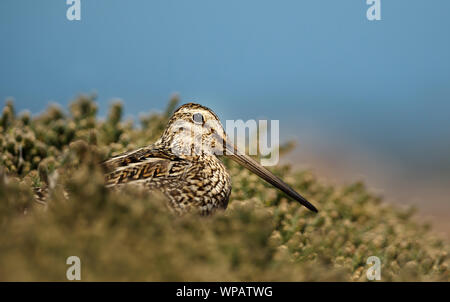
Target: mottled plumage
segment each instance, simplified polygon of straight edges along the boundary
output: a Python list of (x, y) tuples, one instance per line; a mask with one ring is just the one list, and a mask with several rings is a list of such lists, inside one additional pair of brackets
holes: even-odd
[(217, 116), (210, 109), (197, 104), (189, 103), (177, 109), (169, 121), (167, 127), (159, 140), (153, 144), (140, 149), (122, 154), (105, 161), (102, 165), (107, 169), (106, 180), (107, 186), (119, 188), (124, 185), (135, 185), (142, 186), (150, 190), (162, 192), (167, 198), (170, 208), (181, 214), (192, 211), (198, 211), (204, 215), (210, 214), (219, 209), (226, 209), (231, 191), (231, 179), (225, 167), (217, 155), (227, 155), (273, 185), (279, 188), (313, 211), (318, 211), (312, 205), (278, 178), (247, 156), (241, 153), (229, 142)]
[(217, 157), (204, 155), (194, 156), (188, 160), (174, 155), (160, 142), (145, 148), (117, 157), (105, 162), (106, 167), (115, 169), (106, 175), (106, 182), (109, 187), (127, 184), (134, 184), (144, 186), (149, 189), (161, 191), (167, 198), (172, 209), (181, 214), (194, 209), (199, 211), (203, 214), (207, 214), (218, 208), (226, 209), (231, 189), (231, 182), (230, 177), (223, 164)]
[[(194, 125), (193, 114), (200, 113), (204, 119), (218, 120), (217, 116), (206, 107), (192, 103), (182, 106), (177, 110), (169, 121), (167, 129), (159, 140), (155, 144), (130, 152), (119, 155), (110, 159), (103, 164), (109, 172), (106, 176), (106, 183), (108, 187), (119, 187), (125, 184), (131, 184), (143, 186), (151, 190), (161, 191), (167, 198), (171, 209), (180, 214), (194, 210), (204, 215), (212, 213), (216, 209), (226, 209), (231, 189), (231, 179), (225, 167), (216, 155), (209, 152), (194, 152), (195, 146), (184, 140), (183, 135), (178, 128), (172, 128), (179, 120)], [(184, 148), (193, 151), (189, 154), (179, 154), (180, 152), (174, 152), (175, 146), (179, 149)], [(209, 129), (208, 134), (217, 129)], [(204, 128), (204, 123), (202, 123), (201, 127)]]

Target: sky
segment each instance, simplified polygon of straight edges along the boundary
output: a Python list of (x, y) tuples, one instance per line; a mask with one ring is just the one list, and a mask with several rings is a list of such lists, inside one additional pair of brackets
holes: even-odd
[(437, 177), (450, 174), (450, 0), (381, 0), (381, 21), (368, 21), (366, 17), (368, 6), (365, 0), (303, 0), (247, 0), (243, 1), (177, 0), (81, 0), (81, 21), (70, 21), (65, 17), (68, 6), (64, 0), (0, 0), (0, 101), (12, 96), (19, 110), (41, 111), (51, 102), (67, 104), (79, 93), (97, 92), (101, 115), (105, 115), (111, 99), (119, 98), (123, 100), (128, 115), (136, 117), (139, 113), (163, 109), (170, 95), (177, 91), (183, 102), (194, 101), (210, 107), (223, 119), (280, 119), (281, 139), (297, 139), (301, 143), (332, 150), (368, 152), (374, 161), (388, 158), (403, 169), (419, 175), (424, 171)]

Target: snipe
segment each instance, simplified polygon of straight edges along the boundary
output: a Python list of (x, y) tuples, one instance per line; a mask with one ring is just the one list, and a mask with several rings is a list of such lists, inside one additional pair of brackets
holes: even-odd
[(198, 211), (204, 215), (212, 213), (218, 209), (226, 209), (231, 191), (231, 180), (228, 172), (218, 156), (227, 156), (279, 189), (312, 211), (317, 212), (316, 208), (304, 198), (281, 180), (250, 157), (241, 152), (229, 141), (217, 115), (208, 108), (194, 103), (190, 103), (182, 106), (175, 111), (161, 137), (152, 145), (119, 155), (108, 160), (103, 163), (108, 172), (106, 176), (107, 187), (114, 187), (129, 184), (144, 186), (149, 189), (162, 192), (167, 198), (170, 208), (181, 214), (191, 211)]

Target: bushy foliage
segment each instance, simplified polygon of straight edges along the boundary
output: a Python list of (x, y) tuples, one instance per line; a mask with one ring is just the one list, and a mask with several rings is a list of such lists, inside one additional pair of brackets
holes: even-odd
[[(33, 118), (28, 112), (17, 116), (12, 101), (7, 102), (0, 119), (0, 281), (32, 281), (66, 280), (66, 258), (73, 255), (80, 257), (82, 264), (82, 281), (116, 280), (179, 281), (252, 280), (295, 281), (366, 280), (367, 258), (373, 255), (382, 259), (382, 281), (415, 280), (449, 280), (449, 247), (433, 233), (429, 226), (416, 223), (411, 209), (400, 209), (384, 203), (359, 183), (343, 187), (334, 187), (321, 183), (308, 171), (293, 172), (287, 165), (272, 170), (319, 207), (319, 214), (311, 213), (243, 168), (225, 160), (234, 180), (229, 209), (211, 217), (175, 216), (168, 211), (161, 196), (131, 187), (121, 191), (106, 190), (99, 162), (115, 154), (151, 143), (160, 135), (177, 103), (177, 97), (172, 98), (165, 113), (142, 116), (140, 128), (131, 121), (122, 121), (122, 103), (115, 101), (105, 121), (98, 120), (95, 96), (81, 96), (71, 104), (69, 114), (54, 104), (43, 113)], [(32, 190), (48, 188), (49, 196), (45, 205), (35, 202)]]

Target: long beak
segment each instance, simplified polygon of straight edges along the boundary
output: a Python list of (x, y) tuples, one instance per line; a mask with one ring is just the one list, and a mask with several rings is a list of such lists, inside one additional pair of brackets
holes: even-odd
[(226, 155), (231, 157), (235, 161), (257, 175), (264, 180), (285, 193), (292, 198), (298, 201), (304, 206), (310, 210), (317, 213), (318, 211), (314, 206), (303, 197), (285, 183), (283, 181), (250, 157), (238, 151), (236, 147), (232, 143), (226, 142)]

